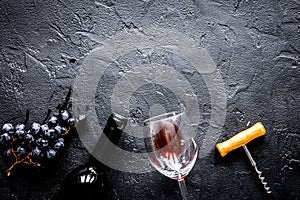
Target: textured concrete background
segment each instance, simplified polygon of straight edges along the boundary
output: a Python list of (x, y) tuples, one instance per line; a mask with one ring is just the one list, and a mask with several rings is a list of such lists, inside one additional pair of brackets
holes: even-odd
[[(0, 7), (0, 125), (8, 121), (16, 123), (23, 120), (27, 109), (30, 109), (30, 121), (41, 121), (49, 108), (55, 108), (62, 100), (72, 84), (81, 63), (91, 50), (101, 43), (104, 39), (123, 29), (136, 29), (140, 31), (149, 26), (157, 26), (176, 29), (199, 41), (199, 45), (207, 49), (224, 78), (227, 98), (227, 109), (225, 125), (219, 141), (223, 141), (244, 128), (247, 122), (263, 121), (267, 129), (267, 135), (254, 141), (247, 145), (273, 192), (272, 195), (267, 195), (242, 149), (238, 149), (222, 159), (215, 149), (206, 158), (198, 160), (186, 180), (188, 189), (193, 199), (300, 199), (300, 150), (299, 146), (300, 80), (299, 62), (300, 42), (300, 4), (297, 0), (279, 1), (254, 1), (246, 0), (227, 1), (223, 0), (209, 1), (182, 1), (178, 0), (162, 1), (149, 0), (123, 1), (66, 1), (62, 0), (44, 1), (29, 0), (17, 1), (2, 0)], [(9, 164), (0, 157), (0, 199), (52, 199), (56, 194), (62, 181), (68, 172), (87, 161), (88, 153), (76, 134), (68, 140), (65, 150), (46, 173), (36, 174), (22, 169), (14, 171), (11, 177), (6, 177), (5, 172)], [(111, 186), (110, 199), (181, 199), (177, 183), (156, 172), (141, 174), (132, 174), (109, 170), (108, 176)], [(139, 53), (120, 59), (138, 61)], [(107, 91), (100, 87), (98, 96), (105, 100)], [(202, 97), (200, 108), (209, 110), (205, 97)], [(133, 139), (123, 138), (123, 144), (131, 144)], [(200, 125), (204, 131), (209, 119)], [(194, 76), (190, 75), (191, 81), (197, 84)], [(158, 53), (154, 60), (165, 55)]]

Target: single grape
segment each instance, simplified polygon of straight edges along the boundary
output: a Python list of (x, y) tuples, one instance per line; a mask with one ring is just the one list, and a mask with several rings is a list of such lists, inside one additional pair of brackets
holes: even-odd
[(63, 142), (64, 144), (64, 139), (63, 138), (59, 138), (58, 137), (57, 142)]
[(38, 158), (42, 157), (42, 152), (40, 148), (36, 147), (31, 151), (30, 155), (35, 158)]
[(22, 139), (26, 134), (27, 133), (23, 130), (16, 130), (15, 135), (20, 139)]
[(16, 151), (21, 154), (26, 154), (26, 152), (25, 148), (21, 147), (18, 147)]
[(36, 140), (36, 143), (39, 147), (44, 148), (48, 146), (48, 140), (47, 139), (39, 138)]
[(12, 124), (8, 123), (7, 123), (3, 125), (2, 129), (4, 132), (8, 132), (9, 134), (13, 134), (14, 132), (14, 128)]
[(50, 128), (52, 129), (47, 130), (49, 131), (44, 132), (44, 135), (49, 138), (54, 138), (55, 137), (55, 133), (56, 133), (54, 129)]
[(44, 148), (48, 146), (48, 144), (49, 144), (47, 139), (42, 139), (41, 142), (42, 145), (40, 146), (44, 147)]
[(34, 122), (33, 124), (32, 122), (31, 130), (32, 134), (37, 135), (39, 132), (41, 128), (41, 125), (38, 123)]
[(75, 124), (75, 119), (74, 118), (70, 118), (69, 120), (68, 118), (68, 123), (70, 126), (74, 126)]
[(62, 134), (62, 127), (58, 125), (54, 128), (57, 134), (58, 135)]
[(65, 127), (61, 127), (61, 134), (67, 133), (66, 132), (68, 129)]
[(58, 135), (56, 135), (56, 130), (54, 129), (49, 129), (50, 134), (50, 138), (54, 138)]
[(14, 129), (19, 130), (25, 130), (25, 125), (23, 124), (19, 124), (15, 126), (17, 127)]
[(68, 111), (64, 110), (61, 112), (61, 117), (63, 121), (67, 121), (68, 120), (70, 116)]
[(64, 147), (64, 143), (62, 142), (57, 142), (56, 144), (55, 142), (54, 149), (58, 150)]
[(42, 146), (42, 141), (43, 139), (42, 138), (38, 138), (36, 141), (36, 143), (38, 146)]
[(51, 116), (51, 117), (48, 122), (51, 126), (54, 126), (58, 124), (58, 118), (54, 116)]
[(11, 137), (8, 133), (5, 133), (1, 135), (1, 139), (3, 142), (7, 142), (11, 141), (12, 138)]
[(45, 132), (49, 130), (49, 128), (47, 124), (43, 124), (41, 127), (42, 131)]
[(43, 135), (49, 138), (50, 138), (50, 135), (49, 130), (44, 132), (43, 131)]
[(29, 134), (26, 134), (25, 138), (28, 143), (30, 144), (34, 142), (34, 138), (33, 135)]
[(57, 154), (57, 153), (54, 149), (51, 149), (47, 150), (46, 154), (49, 159), (54, 158)]

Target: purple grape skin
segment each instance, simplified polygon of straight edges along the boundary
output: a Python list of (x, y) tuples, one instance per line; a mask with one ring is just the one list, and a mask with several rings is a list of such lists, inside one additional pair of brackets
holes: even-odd
[(45, 136), (49, 138), (50, 138), (50, 132), (48, 131), (46, 131), (42, 134)]
[(58, 118), (54, 116), (51, 116), (51, 117), (48, 121), (49, 124), (52, 125), (56, 125), (58, 122)]
[(38, 134), (41, 128), (41, 125), (38, 123), (34, 122), (34, 124), (33, 122), (31, 128), (32, 132), (31, 130), (32, 134), (36, 135), (37, 134)]
[(28, 142), (30, 144), (34, 142), (34, 137), (30, 134), (26, 134), (25, 138)]
[(61, 112), (61, 117), (63, 121), (67, 121), (68, 120), (70, 116), (68, 111), (65, 110)]
[(16, 151), (21, 154), (26, 154), (26, 152), (25, 148), (21, 147), (18, 147)]
[(62, 127), (58, 125), (54, 128), (55, 130), (58, 135), (62, 134)]
[(55, 142), (54, 149), (56, 149), (58, 150), (64, 147), (64, 143), (62, 142), (57, 142), (56, 144)]
[(51, 149), (49, 149), (46, 153), (46, 154), (49, 159), (54, 158), (57, 154), (57, 152), (55, 150)]
[(12, 141), (11, 140), (12, 138), (11, 137), (8, 133), (5, 133), (1, 135), (1, 141), (6, 142)]
[(49, 130), (44, 132), (44, 136), (48, 137), (49, 138), (53, 138), (55, 133), (55, 130), (53, 129), (49, 129)]
[(25, 130), (25, 125), (23, 124), (19, 124), (17, 125), (16, 125), (15, 129), (18, 130)]
[(4, 132), (8, 132), (9, 134), (13, 134), (14, 132), (14, 128), (12, 124), (11, 123), (7, 123), (3, 125), (2, 129)]
[(26, 134), (24, 130), (16, 130), (15, 135), (20, 139), (22, 139)]
[(60, 142), (64, 142), (64, 139), (62, 138), (58, 138), (57, 141)]
[(43, 124), (41, 127), (42, 131), (44, 132), (49, 130), (49, 128), (47, 124)]
[(67, 133), (66, 132), (68, 129), (65, 127), (61, 127), (61, 134)]
[(47, 147), (48, 145), (48, 140), (44, 139), (41, 140), (42, 146), (43, 147)]
[(38, 146), (42, 146), (42, 138), (38, 138), (36, 141), (36, 143)]
[(38, 138), (36, 141), (36, 143), (39, 147), (43, 148), (48, 146), (48, 140), (42, 138)]
[(75, 125), (75, 119), (74, 118), (70, 118), (69, 120), (68, 118), (68, 124), (71, 126)]
[(38, 147), (34, 148), (31, 152), (31, 156), (38, 158), (41, 157), (42, 153), (41, 149), (40, 149)]

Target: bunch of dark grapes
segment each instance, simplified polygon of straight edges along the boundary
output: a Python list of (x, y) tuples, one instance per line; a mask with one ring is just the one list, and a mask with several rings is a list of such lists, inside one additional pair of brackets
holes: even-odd
[(52, 159), (58, 156), (59, 152), (65, 145), (64, 136), (68, 134), (73, 127), (75, 127), (75, 119), (71, 115), (69, 111), (65, 110), (61, 110), (58, 114), (53, 114), (46, 122), (42, 124), (34, 122), (28, 127), (23, 124), (18, 124), (14, 126), (9, 123), (5, 123), (2, 128), (0, 136), (0, 144), (3, 148), (3, 154), (8, 157), (13, 157), (15, 161), (7, 171), (7, 175), (9, 176), (12, 169), (18, 164), (23, 163), (28, 165), (32, 165), (36, 167), (42, 167), (47, 161)]

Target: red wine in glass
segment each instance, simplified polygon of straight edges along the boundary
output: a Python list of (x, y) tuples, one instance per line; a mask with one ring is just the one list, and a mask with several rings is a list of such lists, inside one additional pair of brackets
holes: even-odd
[(188, 121), (183, 120), (183, 116), (186, 113), (181, 113), (171, 112), (173, 113), (168, 113), (154, 117), (145, 120), (146, 134), (150, 139), (145, 140), (148, 151), (149, 159), (151, 163), (159, 172), (168, 177), (178, 181), (183, 199), (187, 199), (188, 195), (184, 180), (194, 166), (197, 156), (198, 152), (198, 148), (196, 143), (194, 139), (190, 133), (186, 133), (184, 129), (180, 128)]

